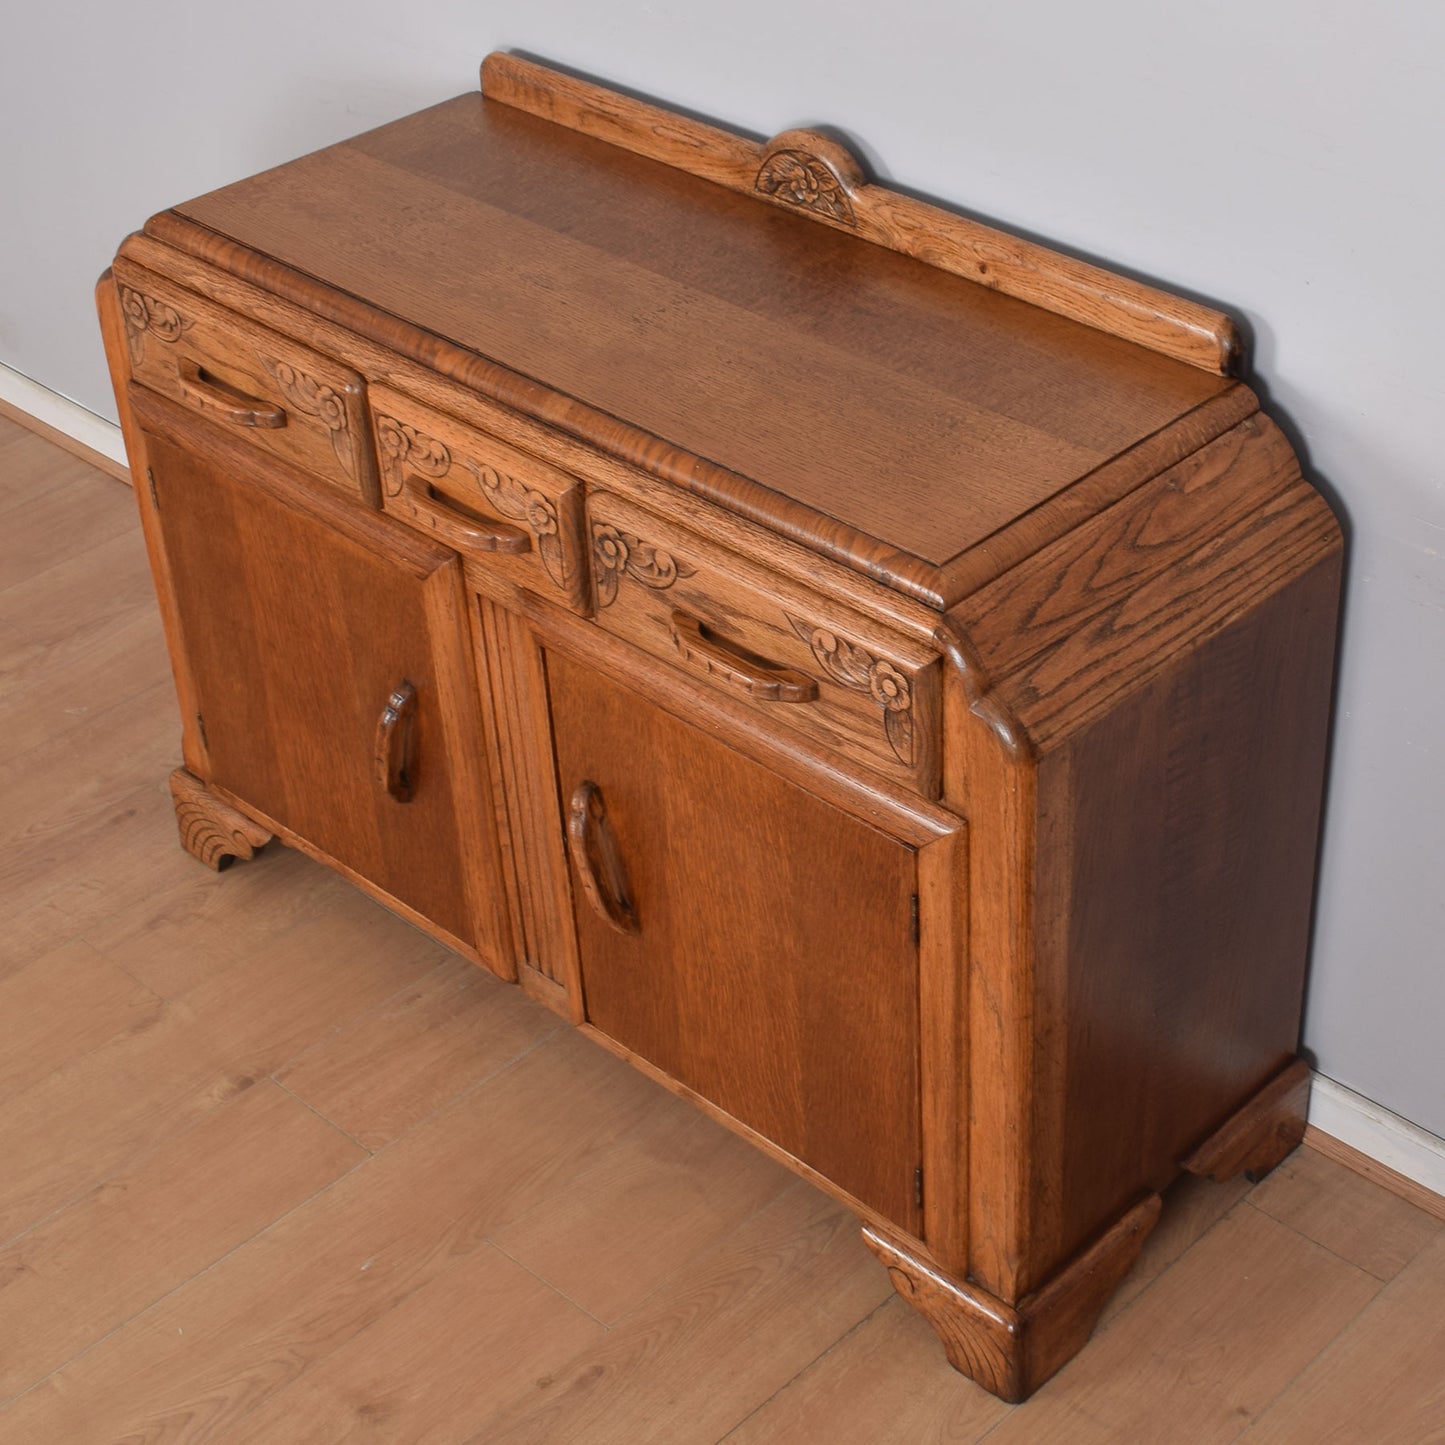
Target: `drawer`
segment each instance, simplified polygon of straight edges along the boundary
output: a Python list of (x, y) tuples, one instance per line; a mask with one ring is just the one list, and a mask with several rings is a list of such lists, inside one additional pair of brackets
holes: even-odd
[(583, 613), (587, 607), (583, 530), (583, 485), (578, 479), (481, 430), (389, 388), (372, 387), (371, 404), (379, 457), (383, 508), (453, 546), (471, 562), (468, 575), (484, 584), (490, 579), (532, 590)]
[(363, 381), (359, 375), (334, 360), (241, 317), (142, 268), (119, 260), (114, 267), (134, 378), (145, 386), (202, 412), (275, 455), (374, 505), (377, 498), (376, 472), (367, 437)]
[(942, 666), (936, 653), (703, 537), (679, 527), (615, 494), (601, 493), (588, 498), (587, 515), (596, 624), (729, 695), (751, 704), (762, 718), (912, 787), (926, 798), (938, 796)]

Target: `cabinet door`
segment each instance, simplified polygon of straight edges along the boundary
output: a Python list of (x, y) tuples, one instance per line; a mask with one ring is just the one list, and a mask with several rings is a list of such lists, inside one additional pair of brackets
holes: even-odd
[(808, 793), (631, 691), (554, 652), (547, 660), (562, 802), (567, 805), (586, 1015), (595, 1027), (905, 1228), (916, 1229), (915, 1172), (920, 1160), (918, 965), (913, 919), (917, 859), (913, 850)]
[[(184, 418), (175, 434), (146, 426), (146, 452), (207, 764), (207, 779), (495, 963), (504, 953), (495, 843), (473, 832), (488, 811), (475, 755), (479, 748), (460, 564), (451, 552), (376, 514), (335, 498), (228, 436), (211, 437), (206, 423)], [(147, 421), (171, 418), (152, 400)]]

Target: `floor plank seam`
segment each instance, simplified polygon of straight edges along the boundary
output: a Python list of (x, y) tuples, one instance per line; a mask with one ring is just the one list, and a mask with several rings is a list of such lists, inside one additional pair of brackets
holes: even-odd
[(1359, 1321), (1375, 1307), (1387, 1288), (1386, 1284), (1381, 1284), (1380, 1288), (1365, 1304), (1346, 1320), (1342, 1322), (1339, 1329), (1256, 1411), (1230, 1439), (1231, 1442), (1238, 1439), (1263, 1421), (1279, 1402), (1335, 1345)]
[(557, 1295), (599, 1326), (606, 1333), (611, 1333), (614, 1327), (598, 1317), (556, 1284), (543, 1276), (509, 1251), (492, 1236), (485, 1236), (485, 1243), (529, 1275), (550, 1292)]
[[(286, 1086), (274, 1072), (266, 1076), (267, 1080), (285, 1093), (311, 1114), (363, 1150), (368, 1159), (374, 1157), (378, 1151), (370, 1148), (343, 1126), (327, 1116), (305, 1099)], [(367, 1161), (359, 1159), (358, 1165)]]
[(869, 1311), (800, 1368), (767, 1397), (758, 1403), (726, 1431), (714, 1444), (721, 1445), (736, 1434), (753, 1418), (779, 1398), (799, 1380), (893, 1303), (892, 1299), (885, 1299)]
[[(410, 1136), (438, 1115), (455, 1106), (479, 1089), (493, 1082), (513, 1068), (534, 1051), (566, 1030), (560, 1023), (494, 1069), (471, 1082), (427, 1113), (416, 1118), (393, 1137), (373, 1150), (367, 1150), (372, 1157), (379, 1157)], [(277, 1067), (277, 1073), (283, 1071), (301, 1060), (307, 1050)], [(272, 1082), (281, 1083), (273, 1075)], [(365, 1019), (367, 1013), (357, 1016)]]
[(1254, 1203), (1251, 1195), (1246, 1195), (1240, 1202), (1249, 1205), (1259, 1214), (1295, 1234), (1307, 1243), (1319, 1249), (1353, 1270), (1376, 1282), (1383, 1289), (1406, 1268), (1431, 1241), (1434, 1236), (1427, 1240), (1388, 1278), (1382, 1277), (1332, 1248), (1286, 1220), (1281, 1219), (1263, 1207)]
[(303, 1198), (208, 1263), (150, 1301), (23, 1390), (0, 1404), (0, 1417), (29, 1395), (60, 1373), (81, 1361), (117, 1334), (164, 1304), (179, 1292), (204, 1279), (239, 1251), (277, 1227), (299, 1210), (326, 1193), (368, 1162), (369, 1157), (359, 1160), (315, 1191)]
[[(83, 726), (88, 726), (115, 713), (134, 706), (150, 693), (163, 694), (168, 700), (169, 710), (174, 714), (174, 693), (172, 683), (168, 680), (157, 682), (128, 698), (114, 701), (103, 708), (88, 715)], [(43, 739), (27, 748), (8, 756), (5, 761), (8, 769), (22, 764), (35, 753), (56, 743), (72, 742), (79, 726), (51, 738)], [(143, 791), (150, 794), (158, 791), (156, 784), (148, 784)], [(138, 787), (124, 795), (127, 799), (140, 794), (142, 789)], [(176, 737), (179, 741), (180, 726), (178, 716), (175, 720)], [(83, 768), (77, 770), (80, 776), (85, 776)], [(4, 887), (4, 880), (0, 878), (0, 888)]]
[[(7, 580), (0, 581), (0, 600), (12, 589), (32, 583), (58, 568), (69, 564), (108, 544), (118, 536), (126, 535), (122, 532), (117, 532), (103, 537), (79, 551), (65, 554), (57, 560), (26, 574)], [(80, 486), (81, 482), (70, 484)]]

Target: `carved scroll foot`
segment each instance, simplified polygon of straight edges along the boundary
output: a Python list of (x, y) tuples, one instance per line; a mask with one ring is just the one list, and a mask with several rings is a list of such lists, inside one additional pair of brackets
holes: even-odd
[(236, 859), (249, 859), (273, 837), (270, 833), (212, 794), (204, 784), (184, 769), (177, 769), (170, 776), (170, 785), (181, 843), (187, 851), (211, 868), (220, 871)]
[(1222, 1182), (1242, 1172), (1256, 1182), (1280, 1163), (1303, 1140), (1312, 1075), (1308, 1065), (1298, 1058), (1279, 1073), (1182, 1162), (1183, 1170)]
[(954, 1281), (909, 1251), (901, 1242), (886, 1237), (868, 1225), (862, 1229), (865, 1242), (887, 1267), (896, 1291), (926, 1318), (942, 1340), (950, 1364), (991, 1392), (1012, 1404), (1025, 1400), (1085, 1345), (1102, 1310), (1136, 1258), (1161, 1209), (1160, 1196), (1151, 1194), (1127, 1213), (1112, 1228), (1037, 1291), (1011, 1306), (973, 1284)]

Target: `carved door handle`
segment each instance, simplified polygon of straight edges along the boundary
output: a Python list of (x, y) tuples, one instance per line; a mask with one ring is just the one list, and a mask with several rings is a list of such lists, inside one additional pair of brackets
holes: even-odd
[(460, 551), (497, 553), (513, 555), (529, 552), (532, 545), (531, 535), (526, 529), (503, 521), (479, 521), (437, 499), (426, 480), (413, 475), (404, 480), (400, 495), (405, 511)]
[(412, 800), (416, 785), (417, 746), (416, 733), (417, 695), (412, 683), (403, 680), (389, 695), (378, 720), (376, 735), (374, 764), (377, 783), (396, 801), (404, 803)]
[(584, 780), (573, 793), (569, 809), (568, 826), (569, 847), (584, 892), (595, 911), (610, 925), (624, 934), (640, 934), (640, 919), (631, 898), (630, 889), (618, 845), (609, 823), (600, 789), (593, 782)]
[(746, 693), (757, 702), (807, 703), (818, 698), (818, 682), (805, 674), (754, 656), (735, 645), (708, 635), (701, 621), (681, 611), (671, 613), (671, 633), (675, 647), (683, 658), (699, 665), (709, 673), (720, 677), (730, 685)]
[(178, 369), (179, 386), (184, 397), (200, 410), (232, 425), (275, 429), (285, 427), (288, 413), (281, 406), (250, 395), (209, 373), (197, 362), (182, 357)]

